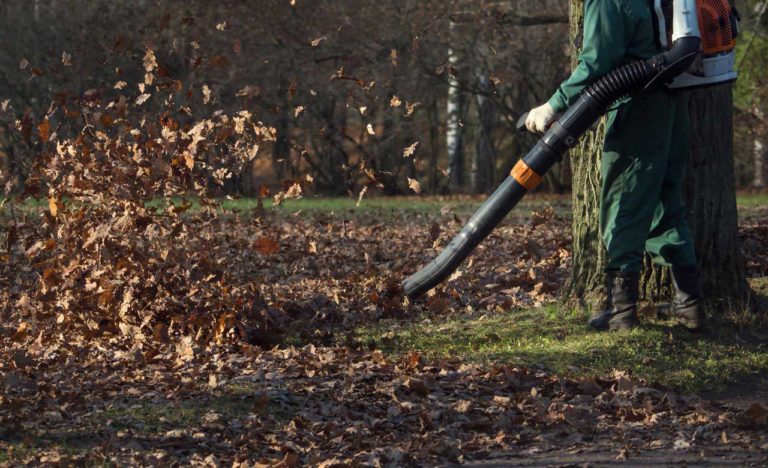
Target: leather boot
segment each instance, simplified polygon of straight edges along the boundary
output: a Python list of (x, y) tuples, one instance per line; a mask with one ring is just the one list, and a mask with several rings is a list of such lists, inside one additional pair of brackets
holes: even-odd
[(639, 297), (639, 273), (635, 272), (626, 273), (608, 272), (606, 286), (606, 294), (604, 310), (600, 313), (593, 315), (588, 325), (597, 330), (629, 330), (639, 325), (637, 314), (637, 304)]
[(699, 330), (704, 327), (705, 315), (703, 308), (703, 294), (698, 267), (677, 267), (673, 266), (671, 270), (673, 283), (675, 294), (670, 313), (673, 318), (675, 318), (686, 327), (692, 330)]

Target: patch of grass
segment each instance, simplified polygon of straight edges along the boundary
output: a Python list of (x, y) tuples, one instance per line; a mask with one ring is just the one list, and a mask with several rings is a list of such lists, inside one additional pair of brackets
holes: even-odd
[[(279, 211), (294, 212), (298, 211), (349, 213), (372, 211), (376, 212), (387, 211), (429, 213), (439, 213), (442, 208), (449, 207), (458, 214), (470, 214), (477, 210), (485, 198), (484, 196), (428, 197), (410, 197), (397, 196), (393, 197), (371, 197), (363, 199), (358, 207), (356, 198), (344, 197), (329, 198), (319, 197), (307, 197), (297, 200), (287, 200), (278, 207), (274, 207), (272, 199), (264, 199), (264, 208), (275, 208)], [(528, 197), (522, 201), (517, 209), (524, 211), (536, 210), (551, 206), (559, 214), (567, 214), (570, 210), (570, 200), (566, 197), (534, 196)], [(226, 200), (221, 203), (225, 209), (251, 210), (257, 206), (257, 200), (249, 198), (234, 200)]]
[(278, 421), (288, 421), (293, 416), (286, 408), (270, 401), (257, 402), (253, 396), (260, 393), (250, 385), (227, 385), (221, 395), (202, 400), (185, 400), (178, 402), (154, 402), (140, 401), (130, 404), (115, 406), (106, 410), (100, 414), (99, 419), (104, 423), (111, 421), (111, 427), (118, 429), (132, 429), (149, 434), (156, 434), (178, 429), (183, 429), (203, 425), (206, 414), (213, 413), (220, 414), (223, 424), (232, 419), (241, 418), (253, 413), (273, 415)]
[(739, 208), (745, 208), (768, 207), (768, 192), (758, 193), (753, 193), (741, 192), (737, 194), (737, 204)]
[(206, 412), (201, 409), (189, 404), (162, 404), (142, 402), (127, 406), (120, 406), (108, 409), (101, 415), (105, 421), (111, 421), (110, 426), (116, 429), (136, 429), (145, 433), (159, 433), (174, 429), (183, 428), (198, 425)]
[[(4, 439), (0, 436), (0, 466), (11, 465), (46, 450), (72, 456), (90, 453), (102, 443), (101, 437), (108, 422), (112, 431), (129, 430), (139, 438), (152, 438), (174, 430), (185, 430), (204, 427), (208, 422), (204, 419), (208, 413), (219, 413), (220, 419), (215, 423), (227, 426), (231, 420), (245, 418), (250, 415), (269, 417), (279, 425), (288, 424), (295, 416), (293, 399), (281, 391), (263, 390), (253, 384), (226, 384), (213, 394), (197, 398), (178, 401), (156, 401), (134, 400), (115, 403), (103, 411), (95, 411), (73, 428), (34, 429), (29, 432), (20, 432)], [(113, 466), (109, 460), (88, 459), (86, 466)]]
[[(292, 213), (297, 211), (318, 212), (354, 212), (377, 211), (439, 212), (442, 207), (451, 206), (456, 212), (465, 214), (474, 212), (486, 197), (480, 195), (476, 196), (420, 197), (415, 196), (365, 197), (357, 207), (357, 200), (350, 197), (305, 197), (298, 200), (288, 200), (276, 208), (270, 196), (263, 200), (264, 207)], [(553, 207), (558, 215), (570, 215), (570, 196), (554, 196), (533, 194), (526, 197), (520, 204), (517, 210), (534, 210), (549, 206)], [(768, 207), (768, 193), (738, 192), (737, 203), (739, 207), (747, 209)], [(219, 199), (224, 210), (250, 211), (257, 207), (257, 198), (237, 198), (235, 199)], [(19, 202), (11, 198), (5, 202), (6, 206), (14, 205), (18, 209), (30, 211), (43, 211), (48, 209), (48, 199), (35, 200), (31, 197)], [(176, 197), (173, 202), (178, 205), (184, 200), (192, 203), (192, 210), (199, 209), (200, 205), (194, 197)], [(148, 203), (148, 206), (161, 208), (166, 206), (165, 199), (156, 199)]]
[[(38, 455), (41, 450), (48, 450), (55, 451), (57, 454), (71, 457), (82, 453), (84, 448), (88, 448), (93, 445), (94, 439), (81, 433), (78, 438), (82, 441), (87, 440), (87, 443), (78, 443), (74, 436), (68, 436), (53, 439), (39, 436), (23, 441), (10, 442), (0, 449), (0, 466), (14, 466), (19, 465), (19, 461)], [(117, 466), (105, 459), (99, 462), (92, 460), (86, 462), (85, 466)]]
[[(469, 199), (451, 200), (445, 200), (425, 198), (401, 197), (373, 197), (364, 199), (358, 207), (357, 200), (347, 197), (325, 198), (320, 197), (316, 198), (304, 198), (297, 200), (288, 200), (276, 207), (274, 205), (272, 199), (264, 199), (264, 208), (275, 208), (281, 211), (287, 211), (291, 212), (302, 211), (337, 212), (355, 212), (373, 210), (377, 211), (384, 210), (427, 212), (439, 209), (449, 205), (462, 212), (472, 211), (479, 206), (480, 200)], [(222, 202), (223, 207), (230, 210), (234, 209), (247, 210), (255, 208), (258, 200), (247, 198), (249, 199), (228, 200)]]
[[(278, 214), (292, 214), (300, 211), (311, 214), (328, 213), (356, 215), (370, 213), (378, 215), (385, 214), (439, 214), (442, 208), (450, 207), (454, 213), (465, 216), (475, 212), (485, 198), (484, 196), (460, 196), (438, 197), (393, 196), (395, 197), (367, 197), (357, 206), (357, 200), (349, 197), (306, 197), (296, 200), (288, 200), (276, 207), (271, 197), (263, 200), (263, 207)], [(516, 212), (527, 215), (532, 211), (552, 207), (559, 216), (570, 216), (570, 201), (569, 197), (543, 196), (532, 195), (524, 199), (516, 209)], [(25, 212), (40, 212), (48, 210), (48, 199), (37, 200), (29, 198), (22, 201), (10, 201), (0, 208), (0, 215), (11, 207)], [(254, 198), (238, 198), (236, 199), (219, 199), (222, 209), (229, 212), (236, 211), (248, 213), (258, 206), (258, 200)], [(177, 206), (191, 203), (190, 212), (198, 211), (202, 207), (196, 197), (173, 197), (172, 202)], [(166, 199), (158, 198), (146, 203), (148, 207), (163, 209), (168, 206)]]
[(560, 374), (575, 376), (610, 374), (614, 369), (631, 371), (636, 377), (689, 392), (723, 389), (729, 384), (748, 379), (768, 377), (768, 356), (766, 345), (743, 343), (733, 329), (716, 324), (706, 333), (693, 333), (669, 323), (644, 320), (645, 326), (630, 332), (602, 333), (590, 331), (586, 326), (587, 315), (552, 305), (544, 308), (512, 311), (501, 315), (449, 319), (408, 324), (385, 324), (358, 330), (357, 340), (395, 354), (414, 350), (432, 358), (458, 356), (472, 362), (503, 363), (543, 369)]

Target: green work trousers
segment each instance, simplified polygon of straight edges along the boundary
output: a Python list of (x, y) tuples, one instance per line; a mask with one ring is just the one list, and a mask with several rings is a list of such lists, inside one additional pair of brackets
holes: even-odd
[(686, 211), (683, 199), (683, 177), (688, 148), (689, 121), (688, 116), (688, 94), (680, 91), (657, 90), (639, 94), (608, 115), (608, 123), (601, 168), (601, 204), (600, 219), (601, 235), (607, 249), (607, 271), (640, 272), (642, 265), (644, 252), (649, 252), (655, 263), (665, 266), (695, 266), (697, 262), (692, 234), (686, 218)]

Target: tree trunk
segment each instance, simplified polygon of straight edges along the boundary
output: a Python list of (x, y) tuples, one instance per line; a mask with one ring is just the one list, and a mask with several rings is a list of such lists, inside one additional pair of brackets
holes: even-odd
[(318, 155), (319, 163), (318, 167), (321, 171), (322, 178), (317, 182), (319, 190), (336, 195), (341, 195), (347, 192), (348, 187), (347, 170), (347, 156), (343, 146), (343, 137), (341, 133), (346, 126), (346, 109), (342, 106), (338, 106), (337, 100), (332, 97), (324, 99), (320, 105), (320, 115), (326, 127), (323, 137), (318, 147)]
[[(573, 265), (571, 277), (566, 289), (567, 294), (585, 305), (594, 303), (600, 293), (604, 280), (605, 249), (599, 237), (600, 161), (605, 131), (604, 120), (597, 129), (586, 134), (577, 147), (572, 150), (570, 155), (573, 183), (572, 199), (573, 203)], [(582, 38), (584, 6), (583, 0), (570, 0), (570, 10), (571, 66), (575, 67), (581, 46)]]
[(764, 189), (766, 185), (765, 177), (766, 173), (766, 158), (767, 154), (766, 139), (768, 132), (768, 125), (766, 125), (764, 112), (760, 108), (756, 107), (753, 113), (759, 121), (754, 130), (755, 134), (753, 146), (754, 170), (752, 186), (757, 189)]
[(437, 193), (439, 183), (438, 160), (441, 150), (440, 146), (439, 129), (439, 113), (438, 100), (436, 94), (432, 93), (427, 111), (429, 118), (430, 152), (428, 166), (429, 193), (433, 195)]
[(280, 114), (276, 123), (276, 140), (272, 149), (272, 164), (276, 179), (281, 182), (286, 176), (287, 169), (292, 167), (289, 160), (290, 154), (290, 141), (289, 132), (290, 124), (286, 102), (285, 109), (280, 110)]
[[(448, 48), (449, 70), (449, 83), (446, 111), (446, 142), (447, 148), (450, 179), (450, 187), (453, 191), (463, 188), (465, 176), (464, 163), (463, 140), (464, 132), (462, 121), (465, 106), (464, 97), (457, 80), (454, 75), (455, 67), (459, 65), (459, 58), (456, 52), (453, 48)], [(451, 29), (453, 29), (453, 23), (451, 23)]]
[[(690, 110), (692, 123), (690, 153), (685, 184), (690, 222), (702, 271), (705, 290), (709, 299), (723, 299), (738, 303), (746, 297), (747, 289), (745, 267), (739, 244), (733, 161), (733, 105), (731, 84), (717, 87), (693, 91)], [(586, 305), (593, 305), (603, 289), (605, 253), (599, 234), (599, 205), (600, 179), (599, 164), (605, 129), (603, 120), (597, 131), (588, 133), (571, 153), (573, 177), (573, 272), (566, 292)], [(669, 290), (668, 272), (647, 264), (642, 286), (646, 299), (655, 300), (667, 297)], [(583, 14), (583, 0), (571, 0), (571, 36), (574, 46), (572, 50), (574, 63), (580, 43)]]
[[(400, 162), (395, 158), (402, 159), (401, 153), (396, 155), (398, 132), (400, 126), (397, 120), (397, 114), (389, 109), (388, 105), (384, 104), (379, 113), (381, 119), (379, 124), (382, 129), (382, 135), (378, 141), (377, 150), (377, 157), (378, 163), (376, 167), (378, 174), (379, 181), (384, 185), (384, 194), (390, 196), (397, 194), (399, 189), (397, 174)], [(393, 91), (388, 95), (396, 95)]]
[(690, 150), (686, 180), (686, 198), (691, 226), (696, 240), (696, 248), (702, 270), (704, 289), (710, 299), (726, 300), (741, 304), (747, 298), (748, 290), (745, 261), (742, 253), (738, 227), (738, 214), (735, 189), (735, 170), (733, 156), (734, 133), (733, 120), (733, 86), (730, 84), (692, 91), (690, 111), (692, 121)]
[(496, 153), (493, 141), (493, 133), (497, 124), (498, 114), (495, 103), (485, 95), (493, 90), (487, 73), (483, 72), (478, 74), (481, 93), (477, 94), (476, 101), (479, 125), (479, 136), (477, 140), (475, 156), (474, 189), (475, 193), (485, 193), (494, 189), (495, 177)]
[[(697, 255), (702, 271), (703, 286), (709, 301), (720, 301), (732, 304), (743, 304), (748, 294), (744, 259), (742, 254), (738, 229), (738, 216), (735, 192), (735, 171), (733, 159), (733, 106), (732, 85), (724, 85), (692, 91), (690, 108), (691, 124), (691, 145), (686, 169), (685, 188), (689, 222), (695, 238)], [(646, 259), (647, 268), (644, 277), (643, 285), (647, 300), (658, 301), (664, 299), (671, 289), (666, 269), (654, 266)]]

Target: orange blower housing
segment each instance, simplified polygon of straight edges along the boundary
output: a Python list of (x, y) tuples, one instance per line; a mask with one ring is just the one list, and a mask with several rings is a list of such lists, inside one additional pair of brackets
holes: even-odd
[(699, 24), (702, 37), (702, 42), (703, 54), (705, 57), (734, 51), (736, 43), (736, 37), (738, 34), (738, 20), (734, 9), (727, 0), (697, 0), (697, 6), (699, 13)]
[[(737, 77), (735, 66), (735, 52), (736, 40), (739, 35), (739, 26), (740, 16), (737, 9), (727, 0), (696, 0), (696, 9), (702, 42), (701, 53), (689, 70), (676, 78), (668, 87), (676, 89), (682, 89), (716, 85), (735, 81)], [(658, 35), (659, 45), (666, 49), (672, 44), (673, 26), (673, 0), (652, 0), (655, 17), (655, 25)]]

